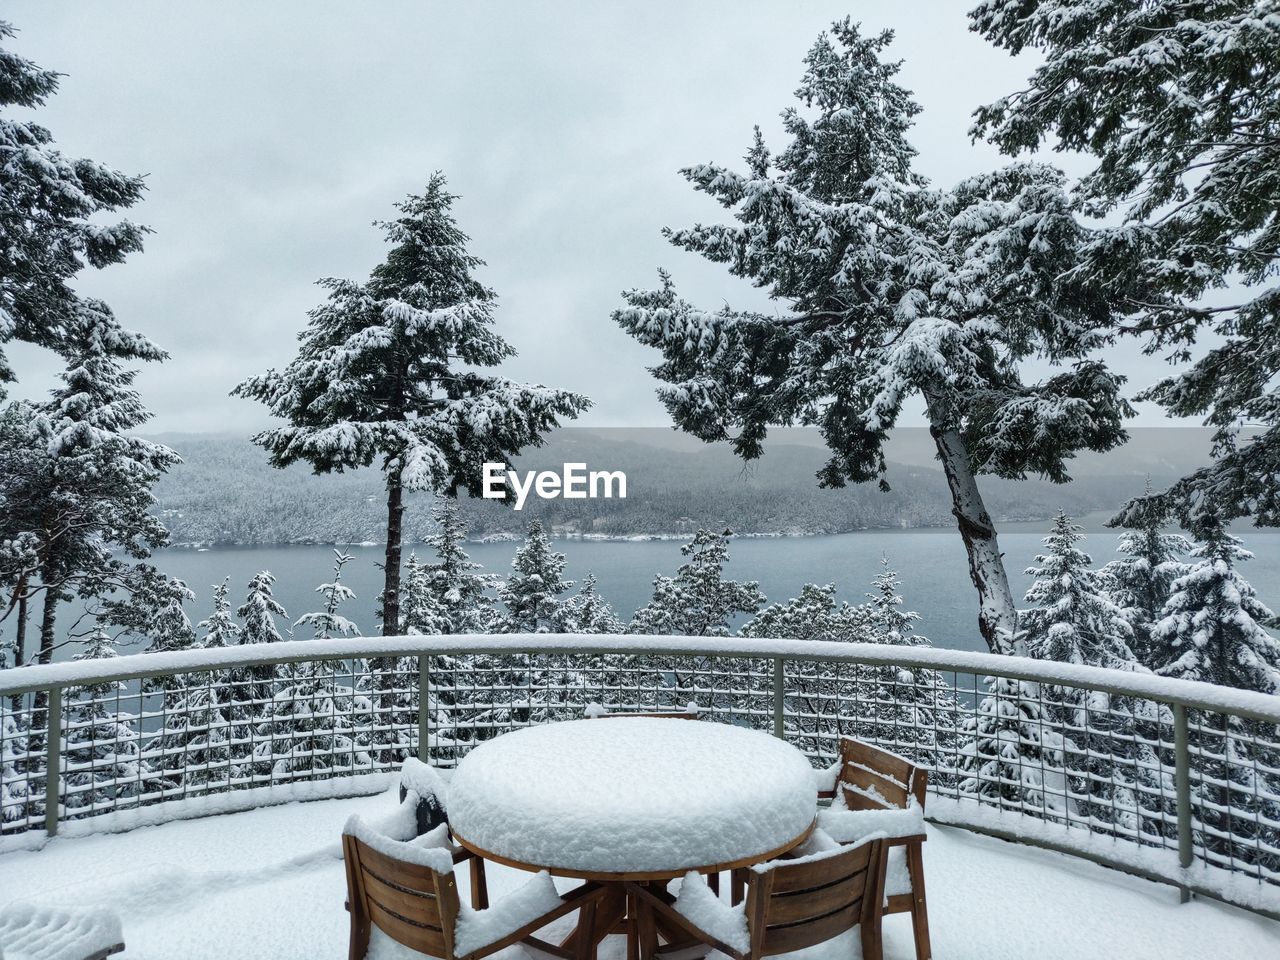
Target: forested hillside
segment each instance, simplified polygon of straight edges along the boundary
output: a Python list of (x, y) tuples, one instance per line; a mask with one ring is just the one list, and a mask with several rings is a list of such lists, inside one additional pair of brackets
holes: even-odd
[[(808, 534), (845, 532), (866, 528), (944, 526), (953, 523), (944, 479), (938, 468), (891, 463), (887, 494), (870, 484), (834, 490), (819, 489), (814, 476), (826, 458), (825, 451), (798, 434), (770, 448), (760, 463), (746, 470), (726, 447), (666, 444), (664, 431), (570, 429), (558, 432), (549, 445), (522, 456), (516, 468), (559, 468), (565, 462), (586, 462), (590, 469), (623, 470), (628, 476), (628, 499), (541, 500), (531, 496), (522, 512), (491, 501), (463, 500), (463, 510), (473, 537), (522, 534), (529, 519), (539, 518), (558, 535), (641, 536), (690, 533), (700, 526), (728, 526), (743, 534)], [(228, 435), (169, 435), (164, 438), (184, 459), (156, 487), (164, 520), (178, 544), (241, 543), (379, 542), (386, 527), (381, 474), (372, 470), (315, 476), (304, 465), (274, 470), (247, 438)], [(1172, 466), (1155, 458), (1133, 456), (1115, 464), (1108, 475), (1103, 460), (1084, 465), (1075, 481), (1061, 486), (1034, 480), (1018, 482), (984, 478), (994, 515), (1001, 520), (1041, 520), (1062, 508), (1075, 515), (1113, 508), (1142, 489), (1144, 471), (1172, 475)], [(410, 495), (405, 527), (406, 536), (418, 540), (431, 530), (428, 495)], [(919, 461), (919, 451), (903, 444), (903, 456)]]

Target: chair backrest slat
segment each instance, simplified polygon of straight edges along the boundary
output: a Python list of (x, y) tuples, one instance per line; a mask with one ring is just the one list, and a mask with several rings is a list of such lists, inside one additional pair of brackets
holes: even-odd
[(385, 855), (354, 836), (344, 836), (344, 854), (353, 862), (348, 869), (351, 909), (358, 910), (392, 939), (411, 949), (443, 958), (452, 958), (453, 929), (459, 910), (459, 900), (453, 875), (440, 874), (425, 866), (406, 862)]
[(922, 810), (925, 804), (928, 772), (887, 751), (846, 737), (841, 740), (842, 765), (838, 786), (842, 790), (846, 806), (852, 810), (907, 808), (913, 796)]
[(777, 863), (764, 873), (750, 872), (747, 913), (754, 956), (768, 956), (796, 951), (826, 941), (861, 923), (872, 920), (879, 883), (879, 866), (883, 848), (882, 840), (874, 840), (815, 859), (802, 859), (794, 863)]

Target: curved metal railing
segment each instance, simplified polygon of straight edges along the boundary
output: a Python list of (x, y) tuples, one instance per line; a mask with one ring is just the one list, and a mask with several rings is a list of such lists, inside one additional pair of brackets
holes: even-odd
[(931, 768), (930, 819), (1063, 851), (1280, 917), (1280, 697), (1119, 671), (924, 647), (804, 641), (586, 635), (467, 636), (294, 641), (23, 667), (0, 673), (0, 846), (30, 843), (53, 833), (108, 829), (302, 798), (374, 793), (407, 755), (450, 767), (475, 744), (512, 728), (581, 716), (584, 705), (670, 707), (692, 702), (718, 719), (771, 731), (797, 745), (820, 767), (836, 759), (840, 736), (857, 736)]

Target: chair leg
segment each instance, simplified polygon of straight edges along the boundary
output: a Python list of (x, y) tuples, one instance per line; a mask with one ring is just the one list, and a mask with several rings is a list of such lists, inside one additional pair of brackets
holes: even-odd
[(929, 931), (921, 842), (907, 844), (906, 850), (908, 871), (912, 890), (912, 905), (911, 914), (917, 960), (931, 960), (932, 955)]
[(720, 891), (720, 876), (719, 872), (714, 872), (706, 874), (706, 880), (708, 885), (712, 892), (718, 896)]
[(478, 910), (486, 909), (489, 905), (487, 887), (487, 878), (483, 859), (477, 856), (470, 859), (470, 880), (472, 908)]
[(731, 900), (731, 904), (735, 906), (743, 902), (745, 895), (745, 873), (740, 869), (731, 872), (730, 878)]

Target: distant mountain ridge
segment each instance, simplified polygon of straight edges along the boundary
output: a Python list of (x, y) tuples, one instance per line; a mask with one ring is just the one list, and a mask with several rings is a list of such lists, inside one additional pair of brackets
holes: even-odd
[[(556, 432), (545, 447), (528, 451), (512, 465), (518, 469), (559, 469), (564, 462), (585, 462), (590, 469), (623, 470), (628, 477), (628, 499), (542, 500), (531, 497), (522, 512), (493, 501), (463, 499), (462, 506), (474, 538), (516, 536), (537, 516), (559, 536), (631, 537), (686, 534), (702, 526), (727, 526), (744, 535), (796, 535), (838, 533), (870, 528), (950, 526), (953, 522), (944, 476), (927, 458), (928, 431), (898, 431), (890, 445), (889, 493), (870, 484), (835, 490), (820, 490), (814, 475), (828, 456), (815, 431), (780, 431), (759, 462), (744, 466), (726, 445), (690, 445), (689, 438), (656, 428), (569, 429)], [(374, 469), (315, 477), (305, 465), (276, 470), (246, 437), (227, 434), (167, 434), (155, 438), (175, 448), (185, 460), (157, 485), (158, 508), (176, 544), (365, 543), (382, 541), (385, 519), (382, 476)], [(1081, 459), (1074, 482), (1060, 486), (1039, 480), (1013, 481), (985, 477), (981, 484), (997, 521), (1045, 519), (1061, 508), (1075, 515), (1112, 509), (1141, 490), (1147, 472), (1158, 485), (1193, 468), (1207, 456), (1208, 440), (1183, 429), (1165, 438), (1144, 437), (1133, 448)], [(406, 543), (430, 533), (429, 495), (410, 495), (405, 522)]]

